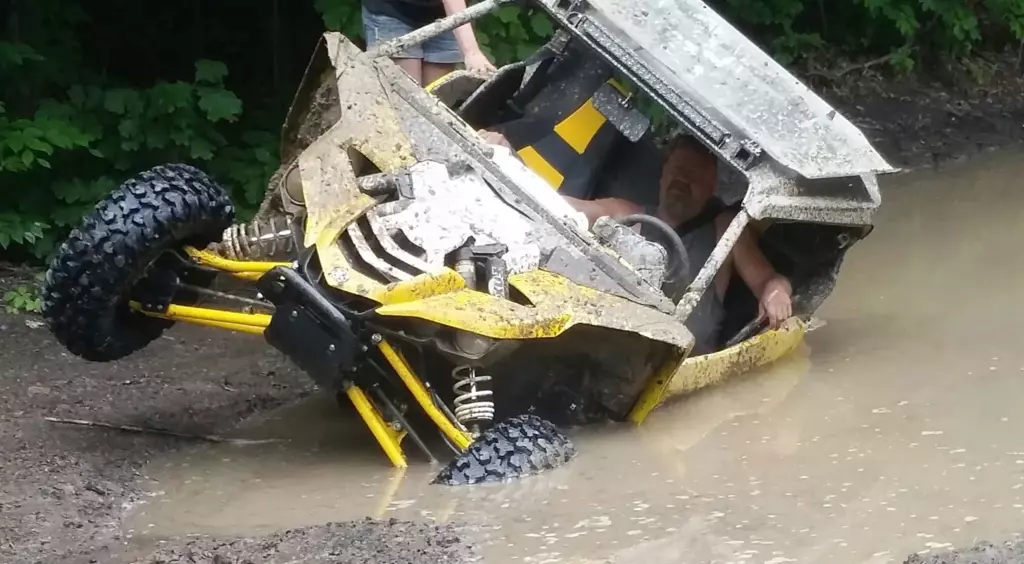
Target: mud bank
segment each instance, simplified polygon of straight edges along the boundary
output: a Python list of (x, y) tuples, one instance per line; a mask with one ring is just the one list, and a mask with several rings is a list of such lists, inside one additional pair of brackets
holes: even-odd
[(1024, 541), (1015, 540), (999, 544), (988, 542), (980, 542), (970, 547), (927, 556), (913, 555), (906, 560), (904, 564), (1019, 564), (1024, 562)]
[(870, 69), (847, 72), (835, 69), (821, 73), (801, 73), (802, 79), (858, 126), (875, 146), (892, 164), (909, 170), (923, 168), (946, 162), (962, 160), (987, 151), (1021, 146), (1024, 142), (1024, 76), (1019, 69), (1017, 54), (1013, 53), (976, 61), (971, 68), (961, 67), (944, 70), (941, 75), (913, 76), (896, 79), (882, 77)]
[(213, 564), (246, 563), (274, 564), (313, 563), (344, 563), (407, 564), (411, 563), (460, 564), (466, 561), (466, 552), (460, 545), (460, 539), (453, 527), (432, 527), (425, 525), (394, 520), (381, 521), (368, 520), (355, 522), (335, 523), (290, 530), (264, 537), (221, 540), (206, 538), (190, 540), (185, 546), (163, 548), (142, 558), (153, 564)]

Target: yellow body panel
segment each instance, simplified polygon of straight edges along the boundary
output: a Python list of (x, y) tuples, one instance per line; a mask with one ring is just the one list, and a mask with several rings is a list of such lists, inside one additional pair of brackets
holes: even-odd
[(387, 284), (383, 284), (363, 274), (351, 265), (336, 241), (325, 241), (317, 243), (318, 254), (322, 264), (332, 265), (330, 270), (325, 269), (325, 277), (330, 285), (345, 292), (373, 300), (381, 304), (392, 304), (425, 299), (434, 296), (458, 291), (465, 288), (465, 281), (456, 271), (447, 268), (431, 273), (425, 273), (404, 281)]
[(669, 378), (658, 378), (651, 382), (628, 417), (631, 422), (640, 425), (654, 408), (670, 398), (686, 394), (701, 388), (722, 382), (727, 379), (771, 363), (796, 349), (800, 344), (807, 329), (806, 324), (798, 318), (789, 318), (779, 329), (763, 332), (730, 348), (710, 354), (686, 358)]
[[(327, 50), (339, 82), (339, 102), (343, 110), (338, 122), (308, 147), (298, 158), (298, 167), (308, 214), (305, 229), (305, 246), (320, 245), (324, 240), (334, 242), (347, 224), (345, 213), (355, 198), (363, 199), (370, 198), (359, 191), (351, 157), (353, 152), (361, 154), (382, 172), (393, 172), (416, 163), (412, 147), (380, 78), (372, 66), (347, 64), (352, 60), (360, 58), (363, 54), (355, 45), (344, 41), (327, 41)], [(326, 272), (335, 265), (323, 263)]]
[(509, 283), (526, 297), (533, 305), (522, 305), (481, 292), (466, 289), (415, 301), (384, 305), (376, 310), (380, 316), (409, 317), (427, 320), (450, 327), (498, 339), (531, 339), (556, 337), (575, 325), (582, 324), (634, 332), (649, 338), (676, 346), (681, 352), (692, 347), (692, 335), (674, 317), (619, 297), (579, 285), (560, 275), (541, 270), (509, 275)]
[(460, 69), (448, 73), (428, 84), (424, 89), (435, 96), (447, 106), (452, 107), (457, 100), (467, 98), (474, 92), (487, 80), (486, 76), (478, 72)]
[(560, 312), (550, 308), (538, 309), (495, 298), (489, 294), (467, 289), (422, 300), (383, 306), (376, 311), (380, 316), (411, 317), (429, 320), (440, 324), (497, 339), (523, 339), (556, 337), (571, 325), (572, 315), (566, 312)]

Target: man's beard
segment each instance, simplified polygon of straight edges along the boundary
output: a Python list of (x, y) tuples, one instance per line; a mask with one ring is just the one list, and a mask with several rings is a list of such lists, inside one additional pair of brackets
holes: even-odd
[(673, 180), (664, 192), (664, 195), (659, 206), (662, 212), (670, 222), (680, 223), (686, 219), (688, 215), (693, 213), (692, 206), (692, 198), (686, 183), (679, 180)]

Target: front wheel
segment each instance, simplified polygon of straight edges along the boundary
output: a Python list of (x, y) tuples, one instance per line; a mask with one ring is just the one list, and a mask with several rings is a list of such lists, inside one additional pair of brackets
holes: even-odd
[(519, 415), (504, 420), (487, 429), (465, 451), (450, 462), (434, 479), (434, 483), (446, 485), (467, 485), (483, 483), (505, 482), (543, 472), (566, 464), (577, 454), (576, 445), (554, 425), (534, 415)]
[(49, 267), (42, 287), (43, 315), (50, 330), (70, 352), (87, 360), (103, 362), (117, 360), (145, 347), (172, 325), (172, 321), (146, 316), (129, 308), (130, 294), (149, 266), (165, 252), (191, 245), (201, 248), (218, 239), (234, 219), (234, 208), (226, 191), (198, 169), (181, 163), (155, 167), (127, 181), (97, 204), (59, 248)]

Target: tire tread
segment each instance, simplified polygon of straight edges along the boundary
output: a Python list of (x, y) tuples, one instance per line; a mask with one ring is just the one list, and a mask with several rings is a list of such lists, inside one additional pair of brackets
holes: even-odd
[(139, 272), (161, 251), (185, 244), (203, 245), (218, 239), (234, 219), (235, 210), (227, 192), (204, 173), (189, 164), (168, 164), (155, 167), (128, 180), (98, 203), (59, 247), (48, 268), (41, 289), (43, 318), (52, 333), (70, 352), (87, 360), (103, 362), (117, 360), (141, 349), (160, 336), (173, 322), (126, 311), (122, 298), (131, 286)]
[(466, 451), (454, 459), (436, 476), (434, 483), (448, 485), (467, 485), (483, 483), (505, 482), (546, 471), (567, 464), (577, 453), (575, 445), (553, 424), (534, 415), (525, 414), (512, 417), (498, 423), (482, 433)]

